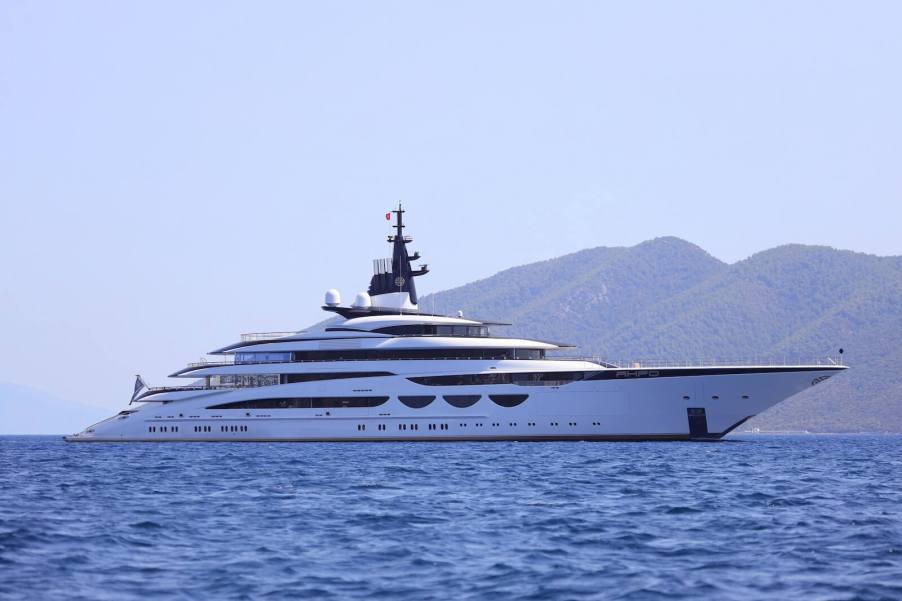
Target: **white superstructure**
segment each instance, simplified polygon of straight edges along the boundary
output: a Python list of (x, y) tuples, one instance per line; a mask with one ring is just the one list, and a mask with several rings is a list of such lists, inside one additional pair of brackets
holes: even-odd
[(399, 440), (716, 440), (759, 412), (845, 369), (837, 365), (764, 366), (748, 365), (656, 368), (640, 366), (623, 367), (594, 361), (554, 358), (551, 353), (567, 346), (549, 342), (491, 336), (490, 327), (502, 324), (418, 312), (414, 278), (429, 272), (427, 268), (412, 269), (406, 247), (411, 240), (403, 234), (402, 209), (398, 208), (392, 258), (374, 261), (374, 274), (368, 293), (358, 294), (351, 306), (342, 306), (338, 291), (328, 290), (323, 308), (341, 316), (343, 321), (310, 331), (245, 335), (241, 341), (211, 352), (218, 359), (189, 365), (171, 375), (192, 380), (187, 386), (145, 389), (136, 386), (132, 407), (65, 439), (74, 442), (146, 441), (376, 441)]

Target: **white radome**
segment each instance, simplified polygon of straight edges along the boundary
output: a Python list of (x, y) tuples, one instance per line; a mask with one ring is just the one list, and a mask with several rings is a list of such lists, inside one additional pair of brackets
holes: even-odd
[(325, 294), (325, 305), (331, 307), (335, 307), (340, 306), (341, 302), (341, 297), (339, 291), (336, 289), (328, 289)]
[(370, 308), (372, 305), (371, 297), (365, 292), (358, 292), (351, 307), (360, 309), (365, 308)]

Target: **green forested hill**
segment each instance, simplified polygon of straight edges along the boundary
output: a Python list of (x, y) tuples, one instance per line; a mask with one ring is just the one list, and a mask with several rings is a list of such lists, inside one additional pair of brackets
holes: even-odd
[(660, 238), (629, 248), (596, 248), (542, 262), (509, 269), (486, 279), (423, 298), (420, 307), (450, 314), (460, 309), (468, 316), (514, 322), (503, 333), (578, 344), (578, 353), (612, 360), (769, 361), (825, 359), (843, 346), (849, 371), (774, 408), (747, 424), (765, 430), (856, 431), (902, 431), (902, 280), (902, 258), (872, 256), (824, 247), (789, 245), (765, 251), (730, 266), (719, 261), (696, 246), (675, 238)]

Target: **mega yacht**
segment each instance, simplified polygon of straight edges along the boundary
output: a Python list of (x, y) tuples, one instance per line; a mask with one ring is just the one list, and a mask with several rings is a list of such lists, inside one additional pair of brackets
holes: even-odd
[(407, 253), (411, 238), (405, 234), (401, 206), (393, 212), (392, 257), (376, 260), (368, 292), (360, 292), (349, 306), (342, 305), (338, 291), (327, 290), (323, 309), (335, 315), (323, 325), (306, 331), (252, 334), (208, 354), (216, 358), (189, 365), (170, 376), (192, 380), (186, 386), (146, 387), (139, 375), (128, 409), (64, 439), (71, 442), (319, 441), (408, 441), (717, 440), (769, 407), (846, 369), (836, 363), (797, 365), (722, 365), (667, 367), (633, 363), (623, 365), (559, 356), (572, 347), (559, 343), (499, 336), (492, 332), (505, 324), (456, 315), (438, 315), (419, 310), (415, 280), (429, 272), (427, 266), (412, 267), (420, 253)]

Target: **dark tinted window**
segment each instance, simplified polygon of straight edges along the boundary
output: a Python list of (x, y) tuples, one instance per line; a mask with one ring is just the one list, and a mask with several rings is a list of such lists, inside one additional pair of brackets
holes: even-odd
[(417, 409), (425, 407), (435, 400), (435, 396), (399, 396), (398, 398), (401, 403), (408, 407)]
[(277, 362), (291, 361), (291, 352), (240, 352), (235, 354), (235, 363), (254, 363)]
[(411, 381), (422, 385), (435, 386), (490, 385), (495, 384), (540, 385), (561, 385), (583, 379), (585, 372), (527, 372), (525, 373), (490, 373), (413, 377), (407, 378)]
[(446, 402), (455, 407), (460, 408), (466, 408), (471, 406), (478, 402), (482, 395), (444, 395), (443, 397)]
[(584, 379), (584, 372), (531, 372), (529, 373), (521, 373), (511, 374), (513, 384), (525, 386), (559, 386)]
[(433, 386), (452, 386), (475, 385), (504, 384), (511, 383), (511, 374), (505, 373), (489, 373), (487, 374), (471, 374), (451, 375), (435, 376), (413, 377), (407, 379), (418, 384)]
[(389, 334), (395, 336), (452, 336), (485, 337), (489, 337), (489, 331), (487, 326), (450, 326), (423, 324), (410, 324), (384, 327), (373, 330), (373, 332), (378, 333)]
[(359, 378), (386, 376), (395, 375), (390, 372), (344, 372), (340, 373), (313, 373), (291, 374), (282, 374), (280, 382), (282, 384), (336, 379)]
[(497, 404), (503, 407), (513, 407), (518, 405), (525, 401), (528, 397), (528, 395), (522, 394), (513, 394), (509, 395), (499, 394), (492, 394), (494, 395), (489, 395), (490, 399)]
[(268, 409), (291, 408), (331, 408), (354, 407), (374, 407), (384, 404), (389, 397), (301, 397), (258, 399), (219, 404), (207, 407), (207, 409)]
[(406, 359), (475, 359), (494, 360), (517, 359), (539, 359), (544, 358), (544, 350), (524, 349), (485, 348), (479, 349), (436, 348), (428, 349), (362, 350), (358, 349), (338, 350), (297, 351), (293, 353), (293, 361), (327, 361), (350, 360), (383, 360)]
[(429, 335), (434, 334), (434, 326), (431, 326), (419, 324), (413, 324), (411, 325), (402, 325), (379, 328), (372, 330), (373, 332), (393, 335), (398, 336), (425, 335)]

